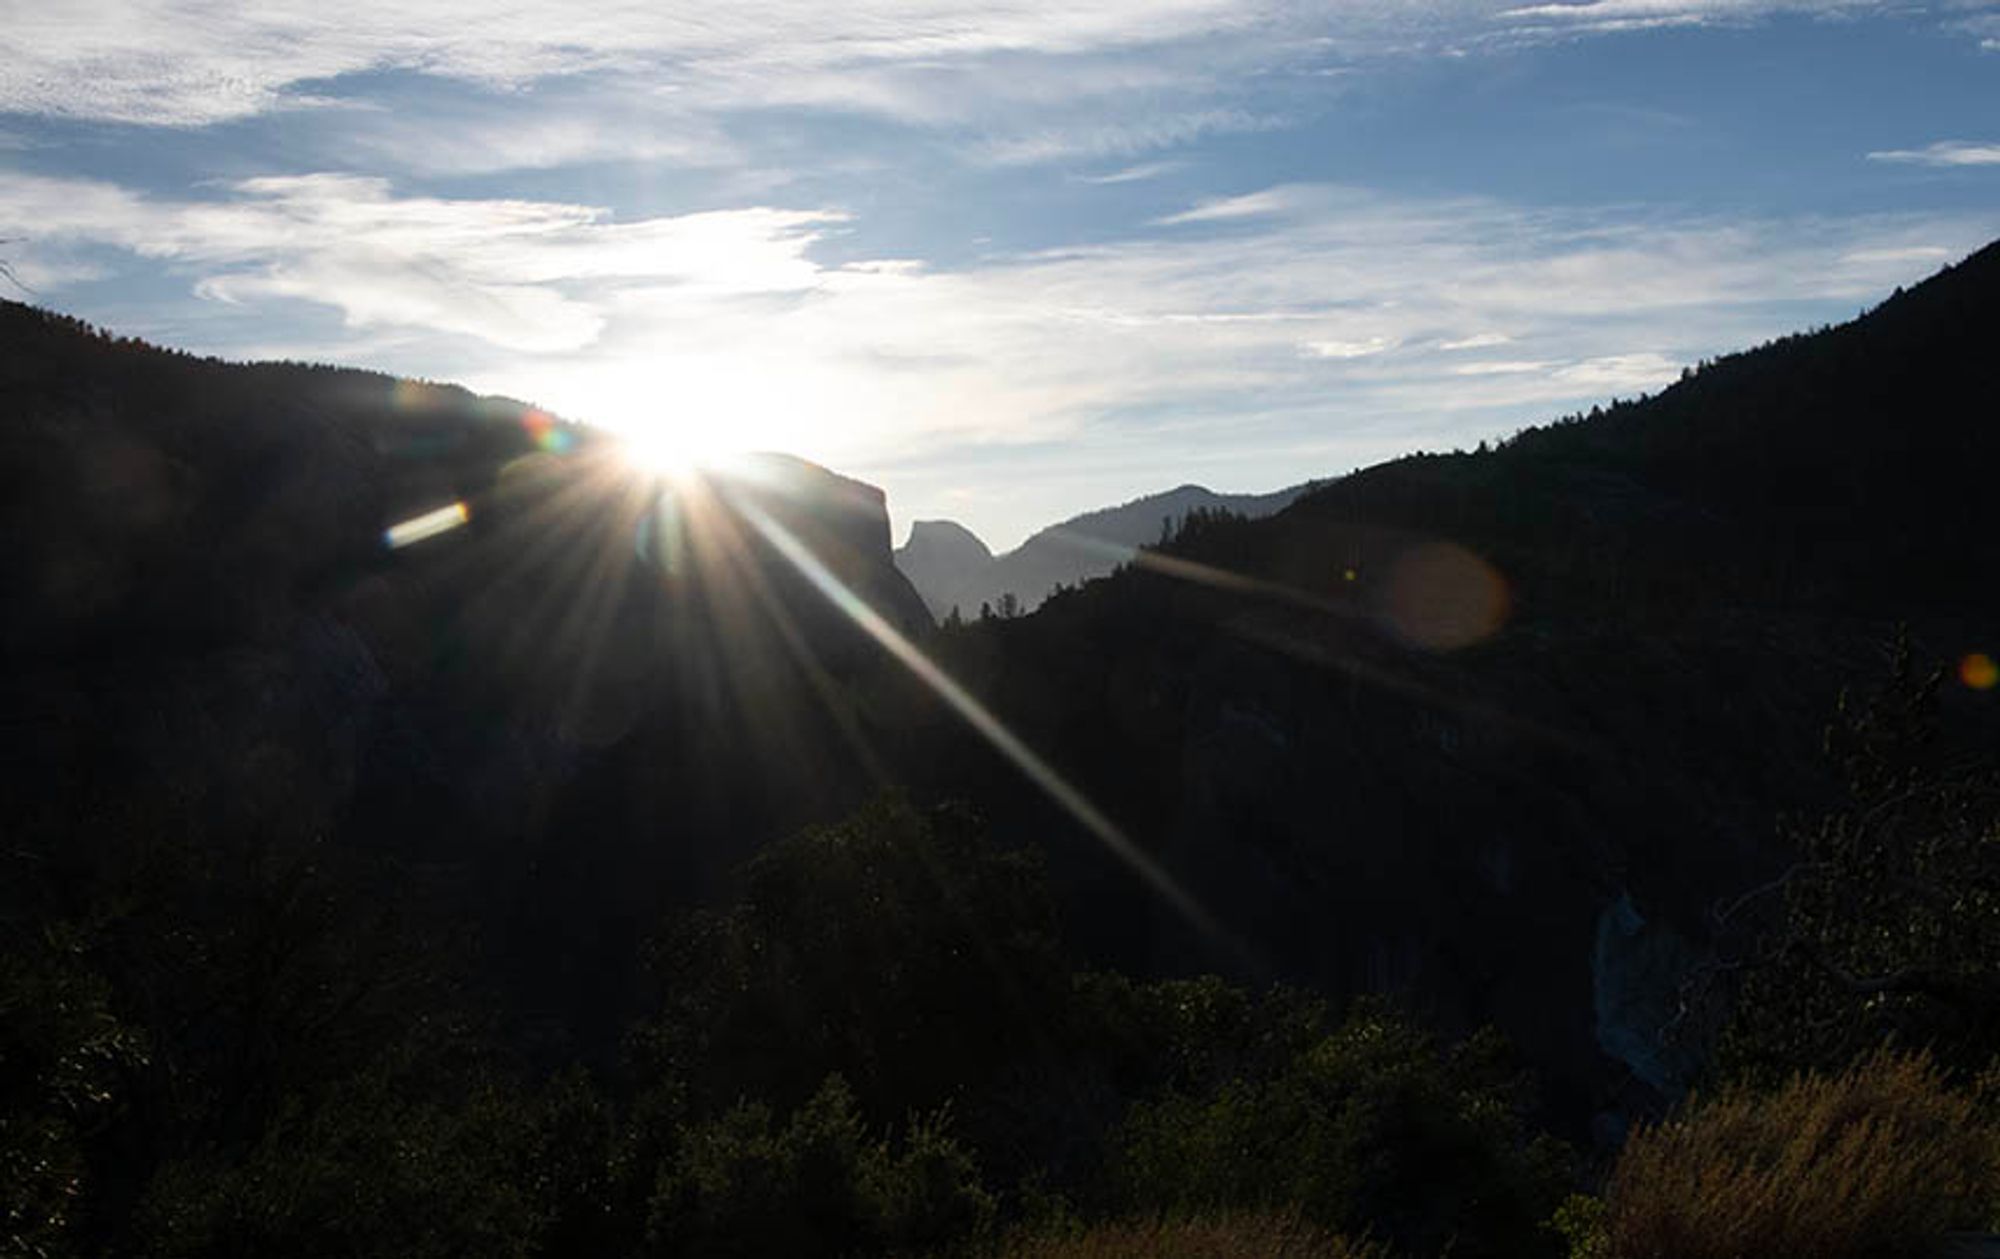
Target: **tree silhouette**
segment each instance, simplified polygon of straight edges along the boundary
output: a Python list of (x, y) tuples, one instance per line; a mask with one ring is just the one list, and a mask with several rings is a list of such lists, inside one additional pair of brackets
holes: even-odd
[[(1826, 736), (1826, 749), (1846, 785), (1847, 801), (1808, 823), (1790, 827), (1797, 860), (1778, 881), (1758, 890), (1777, 900), (1775, 923), (1752, 960), (1723, 1049), (1725, 1065), (1754, 1074), (1780, 1075), (1802, 1067), (1838, 1068), (1883, 1044), (1933, 1051), (1945, 1064), (1977, 1071), (2000, 1052), (2000, 776), (1988, 758), (1957, 753), (1940, 725), (1940, 701), (1946, 670), (1916, 675), (1907, 638), (1898, 644), (1887, 680), (1862, 698), (1844, 696)], [(1738, 898), (1724, 913), (1744, 908), (1747, 898)]]

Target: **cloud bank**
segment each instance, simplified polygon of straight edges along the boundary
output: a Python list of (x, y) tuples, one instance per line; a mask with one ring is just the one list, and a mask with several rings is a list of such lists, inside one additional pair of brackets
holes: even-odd
[(845, 220), (826, 208), (763, 207), (623, 221), (601, 208), (552, 202), (405, 197), (379, 179), (322, 174), (240, 181), (214, 201), (148, 199), (104, 182), (0, 176), (0, 235), (31, 235), (52, 269), (67, 260), (162, 268), (224, 315), (290, 301), (335, 310), (356, 341), (326, 345), (318, 356), (359, 357), (370, 333), (393, 332), (418, 362), (462, 362), (471, 381), (619, 427), (726, 432), (751, 444), (782, 445), (862, 471), (937, 453), (1143, 433), (1156, 444), (1308, 453), (1333, 461), (1369, 433), (1394, 451), (1413, 443), (1665, 384), (1690, 360), (1791, 329), (1832, 302), (1855, 309), (1978, 244), (1989, 225), (1973, 217), (1905, 216), (1733, 223), (1666, 217), (1612, 222), (1591, 211), (1529, 210), (1482, 198), (1417, 200), (1328, 185), (1290, 185), (1197, 206), (1114, 243), (989, 258), (954, 270), (889, 259), (830, 264), (816, 250)]
[[(645, 0), (611, 0), (580, 6), (548, 0), (348, 0), (335, 21), (313, 0), (271, 0), (250, 6), (199, 0), (70, 0), (15, 7), (0, 35), (0, 111), (154, 126), (199, 127), (275, 110), (335, 107), (344, 99), (327, 85), (363, 73), (404, 72), (516, 90), (568, 76), (603, 75), (666, 97), (682, 113), (804, 104), (863, 111), (923, 122), (976, 119), (998, 101), (1019, 108), (1126, 96), (1158, 103), (1163, 93), (1219, 98), (1236, 77), (1279, 68), (1315, 68), (1368, 56), (1447, 52), (1656, 26), (1750, 22), (1785, 13), (1832, 17), (1908, 10), (1884, 0), (1593, 0), (1520, 6), (1496, 0), (1444, 0), (1427, 4), (1358, 0), (1334, 6), (1290, 0), (1108, 0), (1081, 6), (1065, 0), (863, 0), (832, 6), (813, 0), (769, 0), (761, 4), (664, 5)], [(1990, 0), (1959, 0), (1934, 16), (1975, 39), (1990, 36), (1997, 8)], [(1175, 127), (1180, 133), (1242, 120), (1225, 109), (1189, 107)], [(1099, 136), (1097, 153), (1138, 151), (1140, 139)]]

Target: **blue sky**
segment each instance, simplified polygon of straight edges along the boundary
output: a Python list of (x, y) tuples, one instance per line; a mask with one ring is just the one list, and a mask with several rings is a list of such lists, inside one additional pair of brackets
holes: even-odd
[(2000, 2), (1606, 0), (1540, 5), (1484, 0), (1299, 4), (1212, 0), (698, 4), (524, 0), (72, 1), (15, 8), (0, 35), (0, 248), (33, 300), (149, 339), (229, 357), (302, 357), (464, 382), (638, 434), (665, 451), (789, 448), (886, 487), (896, 520), (950, 516), (1002, 548), (1055, 518), (1188, 481), (1259, 491), (1423, 448), (1449, 448), (1671, 380), (1687, 362), (1851, 314), (2000, 234)]

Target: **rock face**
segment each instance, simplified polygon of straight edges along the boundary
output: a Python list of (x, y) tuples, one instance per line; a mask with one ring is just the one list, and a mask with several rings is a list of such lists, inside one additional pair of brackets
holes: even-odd
[(932, 619), (913, 585), (893, 562), (886, 498), (882, 490), (794, 456), (762, 452), (700, 474), (712, 483), (715, 497), (724, 508), (740, 511), (751, 504), (813, 554), (834, 577), (907, 636), (930, 628)]
[(953, 521), (916, 522), (907, 543), (896, 552), (896, 564), (913, 583), (936, 618), (945, 619), (954, 607), (967, 619), (977, 615), (982, 605), (998, 608), (1004, 596), (1013, 595), (1022, 611), (1032, 611), (1060, 586), (1074, 586), (1108, 574), (1131, 559), (1139, 547), (1158, 542), (1196, 511), (1223, 511), (1256, 519), (1280, 511), (1316, 483), (1307, 483), (1262, 495), (1221, 494), (1193, 484), (1084, 514), (1039, 531), (1014, 550), (997, 557), (971, 532)]
[(968, 529), (951, 520), (914, 521), (908, 541), (894, 553), (896, 565), (917, 590), (934, 617), (944, 618), (956, 607), (962, 614), (976, 613), (979, 603), (972, 597), (978, 593), (995, 559), (984, 543)]

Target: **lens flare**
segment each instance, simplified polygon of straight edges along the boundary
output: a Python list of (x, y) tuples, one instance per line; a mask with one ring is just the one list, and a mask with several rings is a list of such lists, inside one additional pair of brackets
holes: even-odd
[(651, 508), (641, 514), (635, 527), (634, 552), (641, 561), (651, 564), (669, 576), (679, 576), (687, 566), (689, 542), (683, 505), (683, 497), (672, 484), (663, 479), (654, 492)]
[(1199, 903), (1084, 796), (1015, 735), (998, 718), (833, 574), (807, 546), (754, 503), (736, 497), (732, 503), (761, 535), (826, 598), (922, 681), (992, 746), (1132, 870), (1190, 924), (1213, 939), (1226, 940), (1216, 922)]
[(575, 444), (575, 435), (572, 429), (544, 411), (530, 408), (523, 417), (522, 425), (538, 448), (551, 454), (561, 454), (569, 452)]
[(1497, 632), (1507, 619), (1512, 598), (1505, 578), (1487, 561), (1457, 543), (1437, 541), (1424, 543), (1396, 557), (1380, 611), (1393, 630), (1410, 645), (1434, 651), (1455, 650), (1480, 642)]
[(405, 378), (396, 380), (392, 388), (392, 403), (398, 410), (413, 411), (432, 408), (437, 405), (437, 395), (441, 392), (436, 386)]
[(466, 503), (460, 501), (391, 526), (384, 533), (384, 542), (392, 549), (399, 549), (463, 526), (470, 521), (470, 513)]
[(1959, 677), (1963, 684), (1969, 688), (1980, 691), (1991, 690), (2000, 680), (2000, 666), (1987, 653), (1976, 652), (1966, 655), (1959, 663)]

